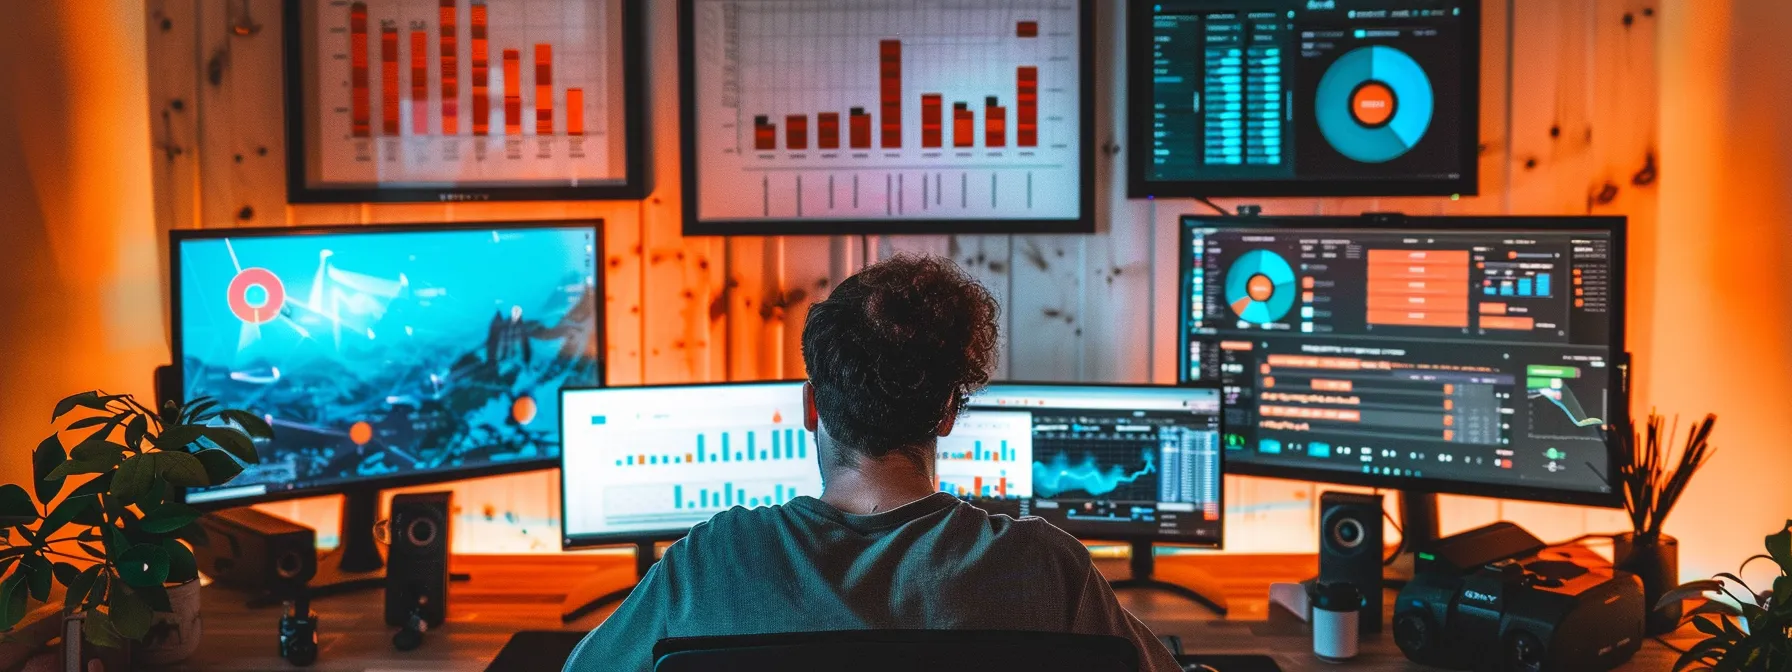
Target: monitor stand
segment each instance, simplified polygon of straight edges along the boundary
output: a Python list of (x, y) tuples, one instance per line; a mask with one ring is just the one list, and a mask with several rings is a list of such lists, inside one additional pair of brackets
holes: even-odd
[(655, 543), (651, 541), (636, 542), (633, 567), (618, 567), (600, 571), (573, 586), (561, 605), (561, 623), (570, 623), (611, 603), (626, 599), (641, 579), (645, 577), (657, 560)]
[(1413, 578), (1415, 569), (1415, 554), (1418, 549), (1431, 546), (1441, 537), (1437, 496), (1433, 494), (1397, 491), (1398, 505), (1401, 513), (1402, 551), (1384, 569), (1383, 575), (1384, 585), (1397, 589), (1402, 588)]
[(1166, 567), (1163, 575), (1167, 580), (1159, 580), (1157, 576), (1153, 543), (1149, 541), (1132, 541), (1130, 558), (1131, 578), (1111, 582), (1113, 589), (1118, 590), (1138, 588), (1165, 592), (1186, 598), (1204, 606), (1223, 616), (1228, 612), (1227, 602), (1217, 580), (1210, 574), (1197, 568), (1178, 565)]

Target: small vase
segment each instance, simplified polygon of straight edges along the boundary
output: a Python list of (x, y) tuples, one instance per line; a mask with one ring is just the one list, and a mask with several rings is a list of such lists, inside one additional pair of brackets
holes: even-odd
[(1647, 619), (1647, 633), (1653, 636), (1672, 632), (1679, 627), (1683, 611), (1682, 604), (1671, 604), (1659, 609), (1654, 608), (1664, 594), (1679, 585), (1678, 554), (1678, 540), (1668, 535), (1640, 536), (1634, 533), (1626, 533), (1614, 537), (1614, 567), (1637, 575), (1643, 582), (1646, 608), (1650, 609)]
[(96, 646), (86, 641), (82, 633), (85, 620), (85, 613), (64, 615), (62, 623), (62, 669), (98, 672), (125, 672), (132, 669), (130, 646), (111, 648)]
[(132, 659), (135, 664), (148, 667), (167, 666), (186, 660), (198, 650), (202, 630), (200, 612), (200, 583), (197, 579), (166, 588), (172, 613), (154, 613), (151, 626), (144, 638), (133, 646)]

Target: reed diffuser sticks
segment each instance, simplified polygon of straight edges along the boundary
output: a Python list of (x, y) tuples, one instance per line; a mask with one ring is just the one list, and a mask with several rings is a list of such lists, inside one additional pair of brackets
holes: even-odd
[(1693, 477), (1716, 452), (1708, 440), (1717, 418), (1713, 413), (1692, 426), (1683, 446), (1675, 456), (1672, 444), (1678, 434), (1678, 419), (1664, 431), (1665, 417), (1651, 412), (1644, 431), (1639, 432), (1632, 421), (1627, 438), (1627, 450), (1619, 450), (1616, 484), (1622, 488), (1626, 508), (1638, 537), (1651, 539), (1660, 537), (1664, 523)]

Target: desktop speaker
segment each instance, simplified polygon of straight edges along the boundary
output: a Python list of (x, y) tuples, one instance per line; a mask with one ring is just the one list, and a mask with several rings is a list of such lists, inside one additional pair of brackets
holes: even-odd
[(196, 546), (194, 551), (199, 569), (217, 584), (257, 594), (266, 594), (281, 598), (293, 596), (313, 578), (317, 570), (315, 530), (252, 508), (243, 507), (209, 513), (198, 519), (208, 538), (208, 543)]
[(1318, 582), (1323, 583), (1347, 583), (1356, 587), (1366, 601), (1360, 613), (1359, 633), (1364, 635), (1381, 632), (1384, 600), (1382, 588), (1383, 566), (1383, 497), (1335, 492), (1324, 492), (1321, 497), (1321, 520)]
[(385, 619), (390, 626), (405, 626), (415, 618), (431, 626), (439, 626), (444, 620), (448, 606), (451, 493), (400, 494), (393, 498), (388, 519), (390, 541), (386, 572)]
[(155, 410), (159, 413), (169, 401), (181, 402), (181, 382), (179, 373), (172, 365), (166, 365), (155, 368), (153, 382), (155, 401)]

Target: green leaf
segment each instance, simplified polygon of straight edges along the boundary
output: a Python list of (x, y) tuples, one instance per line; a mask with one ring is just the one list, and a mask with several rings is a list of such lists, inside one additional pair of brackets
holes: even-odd
[(169, 583), (183, 583), (196, 579), (198, 575), (197, 560), (192, 550), (178, 539), (172, 538), (166, 538), (162, 540), (161, 545), (168, 554), (170, 559), (168, 579)]
[(10, 527), (34, 522), (39, 519), (38, 510), (29, 493), (19, 486), (14, 484), (0, 485), (0, 526)]
[(109, 494), (123, 502), (134, 502), (145, 494), (149, 489), (157, 470), (159, 453), (146, 453), (133, 456), (123, 461), (115, 472)]
[(169, 613), (173, 610), (166, 588), (164, 584), (131, 589), (132, 592), (145, 601), (154, 612)]
[(104, 561), (108, 559), (108, 555), (106, 551), (100, 547), (96, 547), (89, 543), (83, 542), (77, 542), (77, 546), (91, 557), (97, 560)]
[(204, 487), (210, 485), (204, 465), (192, 454), (183, 452), (161, 452), (153, 455), (155, 459), (155, 475), (163, 477), (172, 485), (184, 487)]
[(83, 608), (90, 608), (105, 604), (109, 594), (108, 586), (121, 585), (115, 571), (103, 566), (100, 577), (95, 583), (83, 602)]
[(1775, 579), (1773, 586), (1773, 613), (1792, 618), (1792, 576), (1783, 575)]
[(70, 563), (58, 562), (53, 564), (53, 573), (55, 578), (58, 583), (66, 587), (75, 579), (79, 576), (81, 570)]
[(68, 588), (65, 595), (64, 610), (72, 612), (77, 608), (92, 590), (95, 581), (99, 579), (104, 566), (96, 564), (82, 571), (71, 581), (65, 584)]
[(229, 482), (243, 471), (243, 466), (228, 453), (222, 450), (214, 449), (209, 449), (200, 452), (195, 455), (205, 469), (210, 485), (221, 485)]
[(28, 584), (30, 597), (39, 602), (43, 602), (48, 600), (54, 576), (54, 570), (50, 561), (40, 555), (31, 555), (23, 558), (20, 563), (21, 569), (28, 573)]
[(53, 413), (52, 422), (56, 421), (77, 407), (93, 408), (97, 410), (104, 410), (106, 401), (100, 401), (101, 397), (97, 391), (88, 391), (69, 396), (58, 402)]
[(209, 398), (202, 398), (187, 406), (181, 416), (183, 424), (202, 424), (211, 417), (218, 415), (212, 412), (218, 405), (216, 400)]
[(27, 613), (27, 596), (26, 575), (22, 572), (17, 572), (0, 582), (0, 631), (9, 631), (17, 625)]
[(145, 544), (138, 544), (126, 550), (115, 564), (119, 575), (127, 585), (134, 587), (149, 586), (159, 586), (167, 580), (170, 568), (170, 558), (168, 552), (159, 545)]
[(104, 463), (114, 466), (123, 460), (127, 449), (124, 445), (98, 438), (91, 438), (76, 445), (70, 452), (70, 458), (75, 460), (99, 463)]
[(147, 434), (148, 417), (138, 414), (126, 425), (125, 444), (134, 450), (141, 451), (143, 447), (143, 440)]
[(99, 474), (111, 471), (116, 465), (103, 462), (93, 462), (78, 460), (71, 460), (60, 463), (50, 474), (50, 478), (59, 479), (72, 475), (85, 474)]
[(37, 531), (40, 538), (48, 539), (96, 501), (92, 498), (85, 497), (81, 498), (66, 498), (51, 511)]
[(114, 479), (114, 473), (108, 472), (89, 480), (69, 493), (68, 498), (79, 498), (92, 497), (99, 494), (109, 492), (111, 483)]
[(111, 625), (124, 637), (133, 640), (138, 640), (148, 633), (149, 628), (153, 622), (153, 613), (149, 604), (132, 590), (118, 590), (115, 585), (109, 600)]
[(1724, 586), (1721, 581), (1708, 579), (1688, 582), (1666, 592), (1654, 608), (1660, 609), (1666, 606), (1680, 603), (1685, 600), (1702, 598), (1707, 592), (1720, 592)]
[(224, 427), (208, 427), (203, 430), (204, 437), (245, 463), (256, 464), (259, 459), (252, 441), (248, 435), (234, 428)]
[(115, 565), (119, 562), (124, 552), (133, 546), (123, 531), (119, 528), (108, 525), (104, 527), (106, 535), (104, 544), (107, 558)]
[(166, 428), (152, 443), (158, 450), (185, 452), (187, 446), (200, 439), (203, 435), (204, 427), (193, 425), (174, 425)]
[(62, 488), (64, 478), (51, 478), (51, 472), (67, 460), (67, 454), (57, 435), (53, 434), (41, 442), (33, 454), (34, 478), (34, 486), (38, 501), (45, 503), (51, 501)]
[(240, 426), (250, 437), (262, 439), (274, 439), (274, 432), (262, 416), (244, 410), (223, 410), (220, 415), (226, 420)]
[(104, 425), (112, 422), (113, 418), (109, 416), (93, 416), (77, 420), (70, 424), (65, 429), (68, 431), (74, 431)]
[(1792, 520), (1788, 520), (1778, 533), (1765, 537), (1766, 548), (1784, 574), (1792, 574)]
[(175, 533), (175, 537), (188, 543), (195, 547), (206, 546), (209, 544), (209, 538), (205, 531), (203, 526), (199, 524), (192, 524), (179, 530)]
[(176, 502), (170, 502), (159, 507), (152, 513), (148, 514), (141, 520), (140, 525), (144, 531), (156, 534), (166, 534), (171, 533), (195, 521), (200, 515), (199, 511), (185, 504)]
[(83, 636), (86, 641), (98, 647), (107, 648), (122, 648), (125, 642), (114, 628), (108, 615), (104, 612), (90, 610), (86, 612), (83, 624)]

